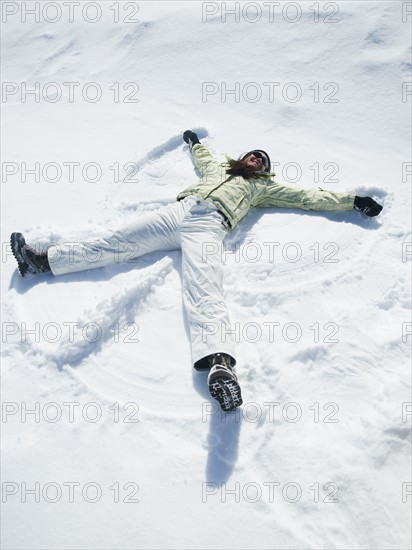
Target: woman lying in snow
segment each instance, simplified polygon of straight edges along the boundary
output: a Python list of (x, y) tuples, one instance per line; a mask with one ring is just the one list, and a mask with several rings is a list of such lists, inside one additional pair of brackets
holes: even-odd
[[(182, 272), (183, 296), (190, 332), (193, 365), (196, 370), (208, 370), (208, 388), (225, 412), (242, 405), (241, 391), (234, 368), (236, 363), (234, 332), (230, 330), (229, 314), (222, 291), (222, 255), (218, 252), (227, 233), (236, 226), (252, 207), (283, 207), (327, 211), (356, 209), (369, 216), (377, 216), (383, 208), (371, 198), (320, 190), (300, 189), (283, 186), (273, 181), (269, 155), (262, 150), (250, 151), (237, 160), (229, 159), (228, 163), (220, 164), (202, 144), (194, 132), (188, 130), (183, 133), (184, 142), (188, 143), (196, 165), (201, 174), (201, 179), (181, 192), (175, 202), (143, 216), (132, 223), (108, 232), (97, 242), (72, 244), (59, 243), (59, 247), (52, 246), (42, 253), (27, 245), (21, 232), (11, 234), (11, 245), (21, 276), (49, 272), (56, 276), (109, 265), (116, 262), (130, 260), (130, 244), (135, 246), (135, 258), (152, 251), (182, 249)], [(93, 255), (93, 263), (88, 258), (91, 250)]]

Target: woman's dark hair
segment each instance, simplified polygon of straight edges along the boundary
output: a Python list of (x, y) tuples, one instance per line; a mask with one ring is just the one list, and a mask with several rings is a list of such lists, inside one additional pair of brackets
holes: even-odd
[(255, 178), (262, 174), (256, 172), (255, 168), (246, 164), (241, 158), (236, 160), (232, 159), (229, 160), (229, 167), (226, 171), (227, 174), (236, 176), (240, 176), (247, 180)]

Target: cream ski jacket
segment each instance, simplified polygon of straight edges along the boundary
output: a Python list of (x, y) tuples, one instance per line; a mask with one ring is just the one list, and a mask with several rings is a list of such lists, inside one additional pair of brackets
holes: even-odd
[(196, 183), (188, 187), (177, 196), (177, 201), (189, 195), (193, 195), (211, 202), (226, 215), (233, 229), (252, 207), (279, 207), (329, 211), (338, 210), (353, 210), (355, 194), (343, 194), (325, 190), (289, 187), (276, 183), (273, 179), (274, 174), (262, 174), (253, 179), (247, 180), (239, 176), (226, 175), (227, 163), (219, 163), (203, 144), (195, 144), (192, 149), (195, 164), (201, 174), (201, 179)]

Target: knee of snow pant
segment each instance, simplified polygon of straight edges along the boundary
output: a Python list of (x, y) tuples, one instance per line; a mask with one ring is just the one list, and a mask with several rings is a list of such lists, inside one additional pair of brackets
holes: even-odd
[(205, 220), (200, 220), (200, 223), (192, 219), (190, 223), (183, 222), (180, 235), (182, 254), (182, 264), (183, 294), (189, 308), (193, 321), (214, 320), (220, 311), (226, 310), (222, 287), (223, 281), (223, 269), (222, 254), (223, 240), (226, 232), (219, 222), (212, 218), (205, 228)]

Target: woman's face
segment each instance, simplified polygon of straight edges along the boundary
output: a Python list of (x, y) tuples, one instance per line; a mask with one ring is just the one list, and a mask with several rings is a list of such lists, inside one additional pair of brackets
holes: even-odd
[(265, 167), (261, 158), (256, 157), (252, 152), (251, 154), (246, 157), (243, 161), (247, 166), (253, 167), (256, 171), (261, 172), (265, 171)]

